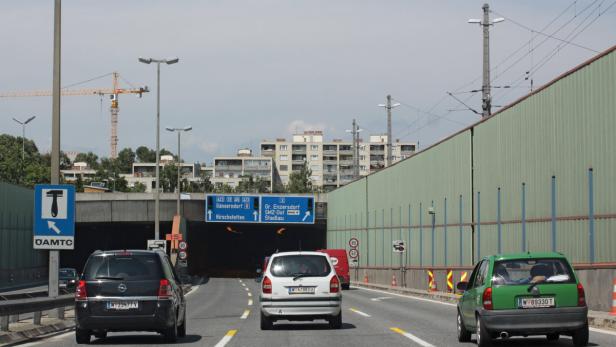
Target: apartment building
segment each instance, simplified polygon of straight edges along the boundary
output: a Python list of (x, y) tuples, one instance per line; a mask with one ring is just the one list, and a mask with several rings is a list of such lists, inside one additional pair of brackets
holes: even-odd
[(96, 176), (96, 170), (89, 167), (87, 163), (83, 162), (74, 162), (71, 169), (59, 170), (65, 182), (76, 182), (80, 177), (82, 181), (91, 180)]
[[(271, 141), (265, 140), (261, 142), (261, 156), (272, 158), (281, 183), (288, 184), (289, 176), (293, 171), (299, 171), (305, 162), (312, 171), (311, 179), (314, 187), (322, 187), (326, 190), (330, 190), (350, 182), (354, 179), (354, 164), (353, 157), (354, 147), (352, 141), (345, 141), (338, 139), (330, 141), (324, 141), (323, 131), (305, 131), (301, 134), (294, 134), (291, 141), (281, 138)], [(371, 135), (367, 143), (360, 139), (359, 152), (359, 159), (360, 175), (364, 176), (386, 167), (386, 154), (387, 135)], [(397, 139), (392, 145), (392, 163), (396, 162), (406, 158), (415, 153), (417, 145), (412, 142), (401, 142)]]
[(270, 193), (275, 182), (273, 159), (270, 157), (253, 157), (251, 149), (242, 149), (238, 151), (237, 156), (227, 156), (215, 157), (213, 161), (213, 167), (210, 179), (211, 183), (217, 186), (227, 185), (235, 189), (244, 178), (251, 177), (265, 181), (269, 188)]
[[(146, 192), (152, 192), (155, 190), (156, 180), (156, 163), (133, 163), (131, 174), (125, 174), (121, 175), (126, 179), (129, 187), (133, 187), (138, 182), (145, 185), (146, 189)], [(182, 179), (186, 179), (190, 182), (194, 182), (200, 180), (199, 175), (201, 171), (201, 165), (198, 163), (181, 163), (180, 175)], [(160, 157), (159, 171), (161, 170), (167, 165), (173, 163), (177, 165), (174, 161), (174, 157), (170, 155), (164, 155)]]

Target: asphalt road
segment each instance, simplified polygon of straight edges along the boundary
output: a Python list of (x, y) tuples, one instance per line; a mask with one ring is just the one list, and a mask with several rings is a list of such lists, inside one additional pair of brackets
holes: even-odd
[[(187, 336), (179, 341), (177, 345), (204, 346), (350, 346), (357, 347), (368, 346), (475, 346), (474, 343), (461, 344), (456, 341), (455, 306), (448, 304), (366, 289), (353, 289), (343, 292), (343, 328), (339, 330), (330, 330), (325, 322), (276, 323), (273, 331), (260, 331), (259, 319), (258, 284), (252, 279), (212, 279), (207, 283), (202, 285), (188, 294), (188, 317)], [(161, 336), (150, 333), (110, 333), (106, 339), (93, 339), (91, 344), (127, 346), (166, 344)], [(572, 346), (570, 338), (562, 337), (557, 343), (547, 343), (545, 338), (516, 338), (495, 341), (494, 346)], [(74, 333), (69, 332), (30, 342), (26, 346), (75, 346)], [(590, 346), (616, 346), (616, 333), (591, 331)]]

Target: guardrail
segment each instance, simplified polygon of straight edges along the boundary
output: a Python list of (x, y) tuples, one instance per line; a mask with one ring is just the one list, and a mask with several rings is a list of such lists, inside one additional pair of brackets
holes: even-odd
[(54, 298), (46, 297), (34, 297), (10, 300), (0, 301), (0, 331), (9, 331), (9, 324), (11, 321), (11, 317), (16, 317), (15, 320), (18, 320), (18, 314), (34, 313), (33, 318), (33, 323), (39, 325), (41, 322), (42, 312), (47, 310), (60, 309), (58, 318), (63, 319), (64, 315), (63, 307), (72, 306), (74, 303), (74, 294), (64, 294)]

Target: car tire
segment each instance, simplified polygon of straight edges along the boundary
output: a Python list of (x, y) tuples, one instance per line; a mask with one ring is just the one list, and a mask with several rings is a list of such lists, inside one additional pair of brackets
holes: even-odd
[(340, 311), (340, 313), (338, 315), (334, 316), (329, 319), (329, 324), (330, 328), (335, 329), (341, 329), (342, 325), (342, 311)]
[(350, 288), (350, 284), (342, 284), (342, 286), (341, 286), (343, 290), (349, 290)]
[(265, 316), (263, 312), (261, 312), (260, 322), (260, 326), (261, 330), (269, 330), (273, 329), (273, 324), (271, 319), (266, 316)]
[(490, 335), (490, 334), (486, 328), (482, 318), (479, 316), (477, 316), (476, 321), (476, 336), (477, 346), (480, 347), (486, 347), (491, 346), (492, 339)]
[(583, 347), (588, 345), (589, 339), (589, 329), (587, 321), (583, 328), (581, 328), (575, 331), (572, 336), (572, 341), (574, 346), (577, 347)]
[(77, 345), (78, 344), (89, 344), (90, 342), (91, 335), (90, 331), (84, 329), (80, 329), (78, 327), (75, 331), (75, 336)]
[(177, 316), (174, 320), (173, 325), (163, 331), (163, 334), (167, 342), (176, 342), (178, 337), (178, 336)]
[(107, 331), (99, 331), (101, 332), (96, 332), (94, 333), (94, 337), (98, 339), (103, 339), (107, 337)]
[(558, 333), (555, 333), (551, 334), (547, 334), (547, 340), (550, 342), (554, 342), (559, 340), (560, 335)]
[(459, 311), (457, 313), (457, 333), (458, 341), (461, 342), (470, 342), (471, 340), (471, 332), (467, 330), (462, 319), (462, 317)]
[(178, 327), (177, 331), (178, 337), (180, 337), (181, 338), (186, 336), (186, 327), (187, 323), (186, 318), (186, 313), (184, 313), (182, 324), (179, 326)]

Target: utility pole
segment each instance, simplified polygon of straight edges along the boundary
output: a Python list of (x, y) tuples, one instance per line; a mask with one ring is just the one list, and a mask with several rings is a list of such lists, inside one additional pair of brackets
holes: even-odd
[(360, 176), (360, 172), (359, 147), (359, 133), (364, 129), (359, 129), (359, 128), (355, 119), (353, 119), (352, 128), (351, 130), (346, 130), (346, 132), (350, 132), (353, 137), (353, 172), (354, 180)]
[[(60, 107), (61, 79), (61, 0), (55, 0), (54, 13), (54, 32), (53, 55), (53, 73), (52, 96), (52, 126), (51, 161), (51, 172), (50, 178), (51, 184), (56, 185), (60, 183)], [(57, 297), (59, 293), (59, 285), (58, 281), (59, 273), (59, 250), (49, 250), (49, 271), (48, 275), (49, 279), (48, 294), (49, 297)], [(62, 319), (64, 315), (64, 308), (53, 310), (51, 315)]]
[(391, 95), (387, 95), (387, 104), (380, 104), (377, 106), (383, 107), (387, 109), (387, 139), (385, 161), (385, 167), (391, 166), (392, 162), (392, 130), (391, 109), (396, 107), (400, 105), (398, 102), (392, 105), (391, 100)]

